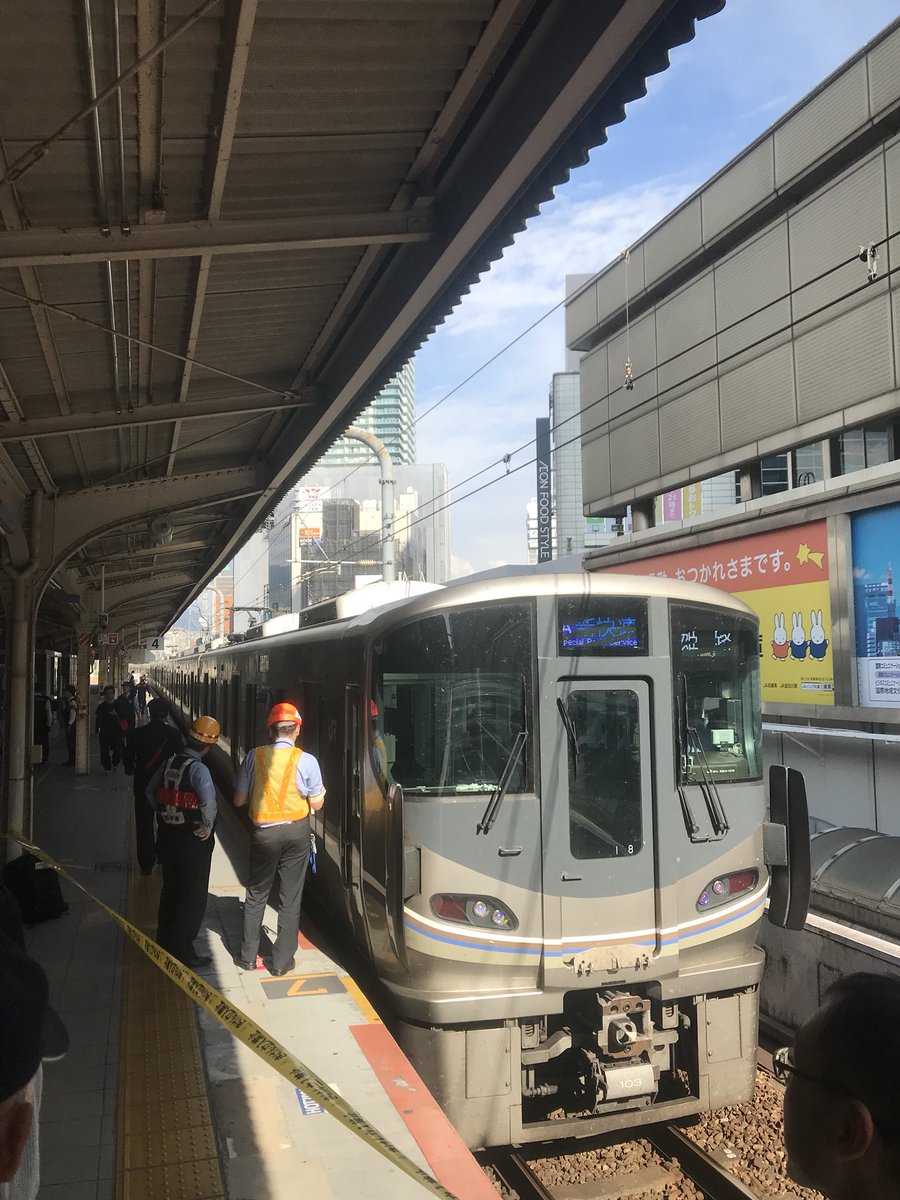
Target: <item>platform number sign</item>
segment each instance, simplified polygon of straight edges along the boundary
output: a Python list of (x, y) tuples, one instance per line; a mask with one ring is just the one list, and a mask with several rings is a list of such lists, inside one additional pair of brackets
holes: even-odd
[(160, 635), (152, 635), (145, 641), (145, 648), (150, 651), (161, 651), (163, 648), (163, 637)]

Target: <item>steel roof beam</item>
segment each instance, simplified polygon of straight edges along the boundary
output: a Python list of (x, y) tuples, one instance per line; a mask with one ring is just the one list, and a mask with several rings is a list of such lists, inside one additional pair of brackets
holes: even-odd
[[(61, 413), (68, 413), (72, 408), (60, 358), (47, 310), (40, 304), (31, 304), (30, 310), (50, 381)], [(21, 230), (28, 227), (28, 220), (22, 199), (11, 183), (0, 185), (0, 215), (7, 230)], [(36, 271), (32, 268), (22, 267), (19, 272), (23, 290), (28, 295), (43, 301), (42, 288)], [(86, 460), (81, 445), (73, 438), (71, 442), (71, 449), (83, 484), (87, 484), (89, 480)], [(0, 148), (0, 169), (6, 170), (8, 164)]]
[(334, 214), (283, 219), (208, 221), (135, 225), (127, 235), (115, 229), (106, 234), (96, 228), (70, 229), (38, 228), (0, 232), (0, 269), (95, 262), (190, 257), (212, 254), (253, 254), (368, 245), (426, 242), (435, 228), (432, 214), (418, 211), (362, 214)]
[(136, 558), (153, 557), (160, 555), (171, 555), (209, 549), (209, 542), (205, 540), (192, 540), (180, 543), (174, 541), (165, 545), (141, 548), (133, 550), (125, 549), (105, 555), (100, 554), (71, 560), (71, 564), (78, 568), (106, 565), (121, 560), (132, 560)]
[(78, 413), (56, 417), (40, 418), (0, 423), (0, 444), (81, 433), (99, 432), (128, 427), (140, 427), (180, 420), (224, 416), (228, 417), (273, 412), (291, 412), (298, 408), (316, 406), (316, 401), (307, 397), (315, 393), (306, 388), (304, 395), (308, 398), (291, 400), (275, 396), (239, 397), (199, 400), (183, 404), (167, 404), (145, 405), (130, 412), (114, 413), (109, 411)]
[[(229, 27), (226, 35), (230, 44), (229, 69), (220, 73), (220, 87), (213, 106), (218, 116), (213, 127), (218, 130), (218, 138), (210, 160), (207, 215), (209, 221), (219, 221), (227, 173), (230, 162), (254, 25), (259, 0), (242, 0), (235, 19), (233, 9), (228, 8)], [(185, 354), (187, 361), (195, 357), (213, 256), (205, 253), (199, 261)], [(166, 474), (172, 476), (181, 433), (180, 420), (173, 429)], [(178, 398), (179, 404), (186, 401), (194, 363), (186, 361), (183, 368)]]

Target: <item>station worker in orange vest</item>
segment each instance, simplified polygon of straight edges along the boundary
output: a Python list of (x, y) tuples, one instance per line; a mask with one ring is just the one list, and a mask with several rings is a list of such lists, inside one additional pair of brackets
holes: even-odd
[(146, 787), (146, 798), (156, 810), (158, 825), (156, 855), (162, 869), (162, 889), (159, 903), (156, 941), (166, 950), (192, 968), (207, 967), (212, 957), (198, 954), (193, 945), (202, 925), (206, 907), (217, 810), (216, 788), (208, 768), (202, 761), (219, 740), (220, 726), (214, 718), (202, 715), (195, 718), (188, 730), (186, 750), (171, 756), (158, 768)]
[(249, 804), (253, 829), (249, 867), (249, 879), (244, 906), (242, 949), (234, 961), (242, 970), (256, 970), (262, 920), (276, 872), (280, 875), (277, 934), (269, 970), (272, 976), (283, 976), (293, 969), (298, 937), (302, 893), (310, 854), (309, 811), (321, 809), (326, 796), (318, 761), (296, 745), (302, 724), (302, 717), (294, 705), (280, 702), (271, 709), (266, 720), (273, 744), (251, 750), (240, 765), (235, 782), (234, 803), (237, 808)]

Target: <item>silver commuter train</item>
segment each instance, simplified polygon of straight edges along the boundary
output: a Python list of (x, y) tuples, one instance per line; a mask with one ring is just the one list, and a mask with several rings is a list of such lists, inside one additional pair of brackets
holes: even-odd
[[(156, 679), (191, 714), (206, 711), (220, 720), (234, 761), (262, 737), (269, 704), (290, 699), (304, 713), (303, 743), (320, 758), (329, 797), (313, 820), (320, 854), (309, 886), (371, 964), (391, 999), (398, 1041), (468, 1144), (477, 1147), (589, 1135), (682, 1116), (749, 1099), (755, 1077), (759, 986), (765, 956), (755, 943), (771, 873), (781, 872), (778, 921), (795, 926), (802, 904), (802, 877), (789, 904), (791, 831), (768, 823), (762, 774), (758, 626), (753, 612), (729, 594), (666, 579), (529, 573), (460, 583), (341, 619), (339, 599), (286, 619), (296, 629), (165, 664)], [(794, 787), (794, 841), (807, 832)]]

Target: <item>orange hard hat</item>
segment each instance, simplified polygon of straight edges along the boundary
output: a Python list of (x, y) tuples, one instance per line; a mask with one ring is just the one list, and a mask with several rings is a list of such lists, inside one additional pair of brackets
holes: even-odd
[(267, 718), (267, 727), (283, 723), (291, 723), (298, 727), (302, 727), (302, 718), (296, 706), (290, 703), (277, 703), (270, 711)]
[(188, 735), (191, 739), (214, 746), (218, 741), (220, 734), (220, 724), (213, 718), (205, 715), (201, 715), (195, 718), (188, 731)]

